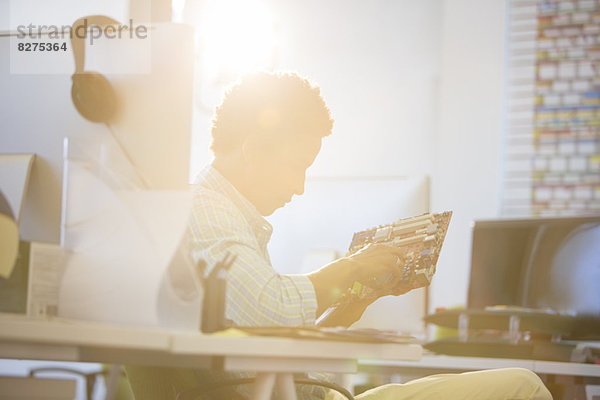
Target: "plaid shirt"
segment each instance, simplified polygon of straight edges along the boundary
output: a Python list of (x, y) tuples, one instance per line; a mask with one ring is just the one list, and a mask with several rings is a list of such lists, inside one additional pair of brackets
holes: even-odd
[[(237, 258), (227, 274), (226, 318), (238, 326), (297, 326), (314, 324), (317, 305), (316, 295), (312, 283), (309, 278), (303, 275), (279, 275), (271, 264), (267, 248), (273, 229), (252, 204), (236, 190), (234, 186), (215, 169), (209, 165), (202, 172), (195, 183), (192, 217), (189, 225), (192, 255), (195, 262), (203, 258), (210, 268), (228, 253), (236, 254)], [(326, 392), (319, 387), (301, 386), (299, 396), (302, 399), (324, 398)]]
[(267, 248), (273, 229), (252, 204), (246, 199), (217, 171), (209, 165), (200, 176), (194, 189), (194, 201), (190, 227), (194, 262), (203, 258), (209, 267), (224, 257), (227, 252), (237, 255), (236, 259), (228, 274), (227, 285), (226, 317), (238, 326), (265, 326), (274, 325), (297, 326), (314, 324), (317, 302), (314, 288), (309, 278), (303, 275), (281, 275), (276, 272), (271, 264)]

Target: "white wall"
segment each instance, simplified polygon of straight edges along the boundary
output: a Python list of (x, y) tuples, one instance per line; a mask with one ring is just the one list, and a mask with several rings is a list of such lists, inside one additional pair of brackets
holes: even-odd
[[(441, 23), (441, 4), (440, 0), (363, 1), (267, 0), (268, 5), (276, 19), (280, 44), (278, 69), (291, 69), (311, 78), (318, 83), (335, 119), (333, 135), (326, 139), (321, 153), (309, 174), (317, 176), (400, 176), (433, 172), (437, 82), (440, 65)], [(206, 150), (209, 142), (209, 115), (199, 115), (194, 150), (197, 157), (193, 162), (193, 170), (198, 170), (211, 157)]]
[(292, 2), (281, 10), (281, 15), (290, 23), (280, 25), (286, 41), (282, 45), (282, 67), (295, 69), (314, 78), (320, 85), (335, 120), (333, 135), (325, 141), (323, 149), (311, 173), (318, 175), (336, 175), (382, 176), (432, 173), (433, 155), (427, 150), (432, 148), (435, 123), (435, 95), (440, 62), (441, 13), (440, 2), (435, 0), (416, 1), (312, 1)]
[(432, 286), (430, 302), (431, 307), (465, 305), (468, 285), (470, 256), (471, 231), (470, 224), (473, 219), (499, 217), (500, 203), (504, 92), (505, 14), (505, 2), (498, 0), (444, 0), (443, 7), (441, 78), (439, 97), (439, 126), (435, 140), (436, 152), (434, 173), (432, 177), (432, 210), (450, 209), (455, 211), (444, 248), (438, 263), (438, 270)]

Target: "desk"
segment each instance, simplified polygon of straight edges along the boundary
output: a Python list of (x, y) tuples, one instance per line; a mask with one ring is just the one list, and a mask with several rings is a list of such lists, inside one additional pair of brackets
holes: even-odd
[(286, 398), (295, 399), (292, 373), (316, 371), (340, 373), (353, 373), (357, 371), (357, 359), (373, 359), (386, 362), (394, 360), (416, 361), (421, 358), (422, 348), (416, 344), (378, 344), (322, 341), (269, 337), (228, 337), (202, 334), (198, 332), (177, 331), (155, 328), (133, 327), (64, 319), (36, 320), (24, 316), (0, 314), (0, 358), (95, 362), (122, 364), (149, 365), (172, 367), (209, 368), (220, 367), (227, 371), (251, 371), (259, 373), (253, 389), (253, 398), (258, 400), (269, 399), (276, 381), (290, 395)]

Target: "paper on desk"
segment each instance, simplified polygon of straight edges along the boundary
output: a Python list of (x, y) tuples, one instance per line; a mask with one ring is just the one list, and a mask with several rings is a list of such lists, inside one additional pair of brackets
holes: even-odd
[(30, 246), (28, 280), (27, 281), (27, 314), (30, 316), (40, 318), (56, 316), (57, 312), (60, 282), (63, 274), (65, 252), (63, 248), (54, 244), (35, 242), (31, 242)]
[(66, 265), (59, 296), (59, 316), (129, 324), (158, 325), (157, 305), (160, 286), (168, 266), (185, 233), (191, 207), (191, 192), (163, 191), (116, 190), (108, 185), (101, 177), (83, 163), (71, 162), (68, 169), (67, 205), (63, 223), (64, 235), (64, 246), (70, 251), (66, 258)]

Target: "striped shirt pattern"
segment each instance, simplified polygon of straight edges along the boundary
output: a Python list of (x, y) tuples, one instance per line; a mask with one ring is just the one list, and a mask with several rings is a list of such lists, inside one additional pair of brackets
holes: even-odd
[(297, 326), (314, 324), (317, 305), (316, 295), (310, 279), (303, 275), (279, 275), (271, 264), (267, 248), (273, 229), (253, 205), (246, 199), (216, 170), (209, 166), (201, 173), (194, 189), (194, 199), (190, 231), (192, 255), (195, 262), (203, 258), (210, 268), (228, 252), (238, 256), (228, 273), (227, 286), (226, 317), (238, 326)]

